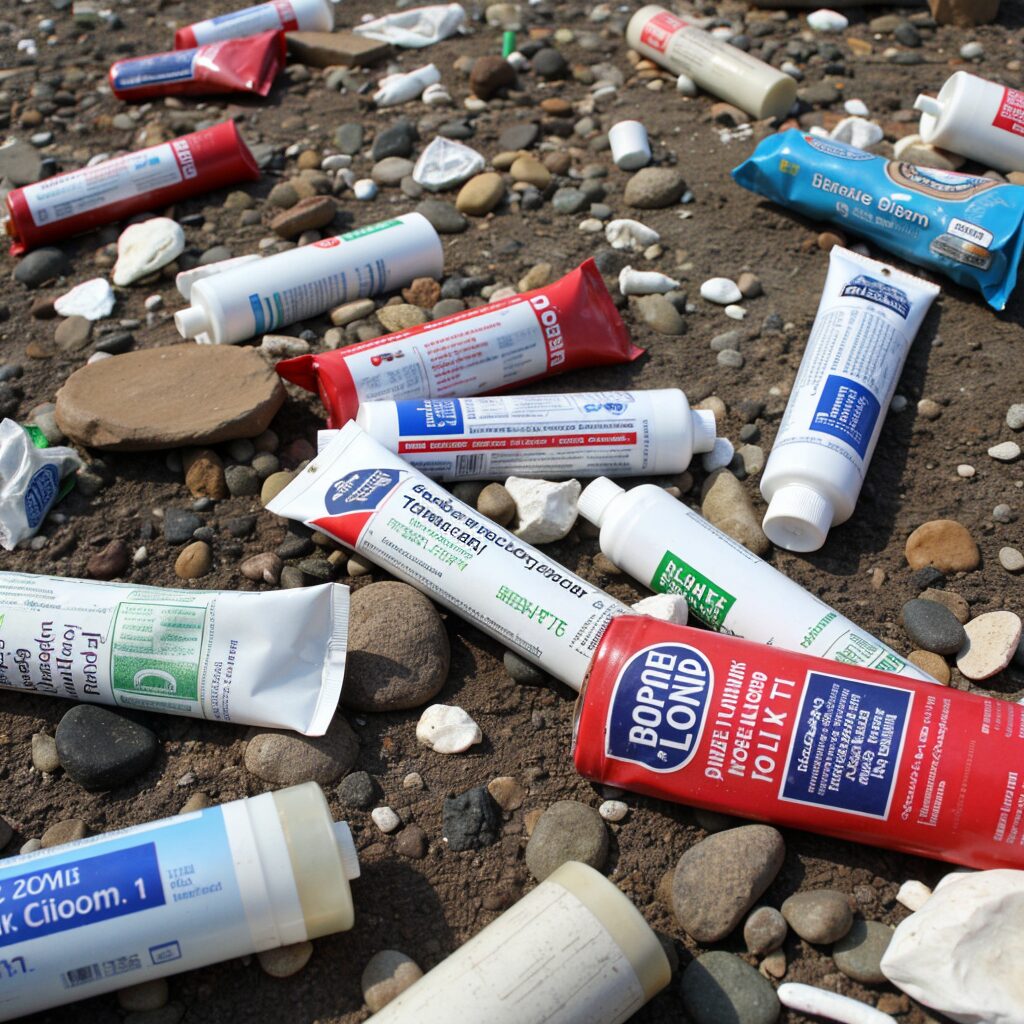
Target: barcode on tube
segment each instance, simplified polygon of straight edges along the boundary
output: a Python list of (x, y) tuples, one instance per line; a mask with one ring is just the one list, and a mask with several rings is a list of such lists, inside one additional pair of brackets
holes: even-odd
[(99, 964), (94, 964), (79, 967), (71, 970), (63, 974), (63, 981), (65, 988), (73, 988), (90, 982), (102, 978), (102, 972)]
[(467, 455), (456, 455), (455, 477), (459, 477), (472, 475), (483, 471), (485, 465), (486, 455), (482, 454), (471, 454)]

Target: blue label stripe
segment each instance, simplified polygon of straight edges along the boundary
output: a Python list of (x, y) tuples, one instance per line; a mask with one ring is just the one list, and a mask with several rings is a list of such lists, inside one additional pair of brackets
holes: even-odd
[(193, 79), (194, 56), (198, 53), (198, 47), (153, 55), (141, 58), (119, 62), (114, 66), (113, 87), (118, 90), (124, 90)]
[(881, 410), (879, 400), (865, 385), (845, 377), (833, 374), (827, 378), (809, 428), (814, 431), (828, 434), (843, 441), (856, 451), (862, 460), (865, 456)]
[(400, 437), (459, 434), (464, 430), (462, 402), (456, 399), (426, 399), (424, 400), (406, 400), (396, 402)]
[(262, 300), (260, 299), (259, 295), (254, 293), (249, 296), (250, 307), (253, 313), (255, 324), (254, 333), (263, 333), (266, 329), (266, 322), (263, 310)]

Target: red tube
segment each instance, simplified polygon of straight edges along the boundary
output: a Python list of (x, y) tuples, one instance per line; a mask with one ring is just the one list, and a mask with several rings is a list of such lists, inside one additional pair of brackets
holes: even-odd
[(624, 616), (612, 620), (598, 647), (577, 704), (573, 755), (578, 772), (591, 779), (655, 797), (980, 868), (1024, 868), (1024, 706), (890, 674), (795, 653), (725, 635), (672, 625), (646, 617)]
[(166, 52), (114, 62), (108, 74), (111, 90), (117, 98), (130, 101), (143, 100), (166, 95), (202, 95), (229, 92), (249, 92), (264, 96), (268, 94), (277, 75), (284, 65), (286, 56), (286, 40), (283, 31), (270, 31), (253, 36), (216, 42), (191, 49)]
[(12, 190), (6, 197), (8, 212), (7, 231), (15, 240), (10, 249), (17, 256), (32, 248), (90, 230), (100, 226), (244, 180), (257, 180), (260, 171), (233, 121), (227, 121), (164, 143)]
[(342, 349), (285, 360), (277, 365), (277, 372), (286, 379), (320, 395), (328, 411), (328, 425), (338, 428), (354, 417), (362, 401), (389, 399), (464, 397), (498, 391), (580, 367), (620, 363), (634, 360), (644, 352), (632, 343), (592, 258), (549, 286)]

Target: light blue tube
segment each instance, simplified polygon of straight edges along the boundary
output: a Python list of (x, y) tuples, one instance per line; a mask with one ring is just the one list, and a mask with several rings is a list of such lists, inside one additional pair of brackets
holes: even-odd
[(994, 309), (1002, 311), (1015, 286), (1024, 242), (1024, 186), (998, 183), (990, 179), (920, 167), (898, 161), (889, 161), (848, 145), (792, 129), (763, 140), (749, 158), (732, 171), (733, 178), (744, 187), (811, 218), (832, 223), (922, 267), (941, 272), (963, 286), (979, 290)]

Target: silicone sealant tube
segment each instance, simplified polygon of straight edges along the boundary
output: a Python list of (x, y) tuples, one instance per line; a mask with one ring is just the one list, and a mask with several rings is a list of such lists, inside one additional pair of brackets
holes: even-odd
[(290, 729), (309, 735), (324, 735), (338, 703), (345, 669), (348, 621), (348, 587), (331, 583), (297, 590), (258, 592), (179, 590), (0, 572), (0, 688), (231, 723)]
[(772, 543), (792, 551), (815, 551), (823, 545), (831, 526), (841, 524), (851, 516), (909, 349), (929, 307), (939, 292), (938, 286), (837, 246), (831, 250), (827, 278), (812, 331), (773, 446), (761, 478), (760, 489), (768, 505), (762, 528)]
[(6, 969), (0, 999), (0, 1020), (6, 1020), (176, 973), (350, 929), (355, 921), (349, 881), (359, 876), (358, 858), (347, 823), (335, 822), (319, 785), (309, 783), (3, 860), (0, 869), (0, 961)]
[(457, 499), (380, 445), (353, 422), (341, 429), (333, 442), (266, 506), (273, 513), (302, 522), (339, 541), (424, 593), (578, 691), (598, 641), (613, 616), (628, 613), (629, 609)]
[[(363, 403), (355, 420), (369, 435), (425, 475), (440, 480), (504, 479), (511, 475), (554, 480), (601, 472), (622, 475), (664, 474), (685, 471), (694, 453), (710, 451), (715, 441), (715, 421), (712, 412), (691, 410), (685, 394), (676, 388), (646, 391), (620, 391), (457, 399), (432, 399)], [(320, 448), (334, 438), (335, 431), (320, 431)]]
[(307, 31), (330, 32), (334, 26), (334, 12), (330, 0), (271, 0), (264, 3), (207, 19), (178, 29), (175, 35), (175, 49), (186, 49), (218, 41), (254, 35), (265, 31), (280, 30), (285, 32), (298, 30)]
[(1024, 171), (1024, 91), (1002, 86), (964, 71), (957, 71), (945, 82), (937, 97), (920, 94), (913, 107), (921, 112), (920, 134), (923, 141), (955, 152), (998, 171)]
[(277, 363), (277, 372), (285, 379), (320, 395), (328, 411), (328, 426), (339, 427), (355, 417), (360, 404), (369, 401), (472, 396), (507, 388), (580, 367), (628, 362), (643, 354), (633, 345), (594, 261), (590, 259), (551, 285), (362, 343), (323, 353), (301, 356)]
[(436, 231), (422, 214), (410, 213), (276, 254), (249, 264), (229, 268), (192, 283), (189, 298), (191, 305), (175, 313), (175, 325), (182, 336), (202, 343), (231, 344), (317, 315), (340, 303), (403, 287), (418, 277), (440, 277), (443, 272), (443, 247)]
[(756, 118), (784, 117), (796, 101), (796, 81), (790, 76), (737, 48), (714, 37), (657, 5), (646, 5), (634, 14), (627, 27), (627, 43), (638, 53), (677, 74), (686, 74), (704, 90), (739, 107)]
[(607, 558), (656, 592), (683, 595), (692, 614), (711, 629), (768, 645), (844, 663), (863, 666), (930, 682), (936, 681), (881, 642), (857, 626), (656, 485), (644, 484), (626, 491), (607, 478), (598, 478), (582, 491), (579, 502), (580, 516), (600, 528), (599, 545)]
[(613, 620), (599, 646), (576, 708), (573, 757), (578, 771), (588, 779), (655, 797), (979, 868), (1024, 867), (1024, 706), (851, 665), (846, 665), (645, 617), (627, 616)]
[(658, 938), (628, 898), (611, 882), (589, 866), (571, 860), (558, 868), (537, 887), (468, 942), (374, 1015), (379, 1024), (448, 1024), (452, 1019), (500, 1024), (622, 1024), (668, 984), (672, 972)]
[(49, 178), (8, 192), (6, 199), (8, 214), (6, 230), (15, 239), (10, 251), (16, 256), (34, 247), (55, 241), (242, 181), (259, 179), (260, 171), (233, 121), (226, 121), (167, 142)]

